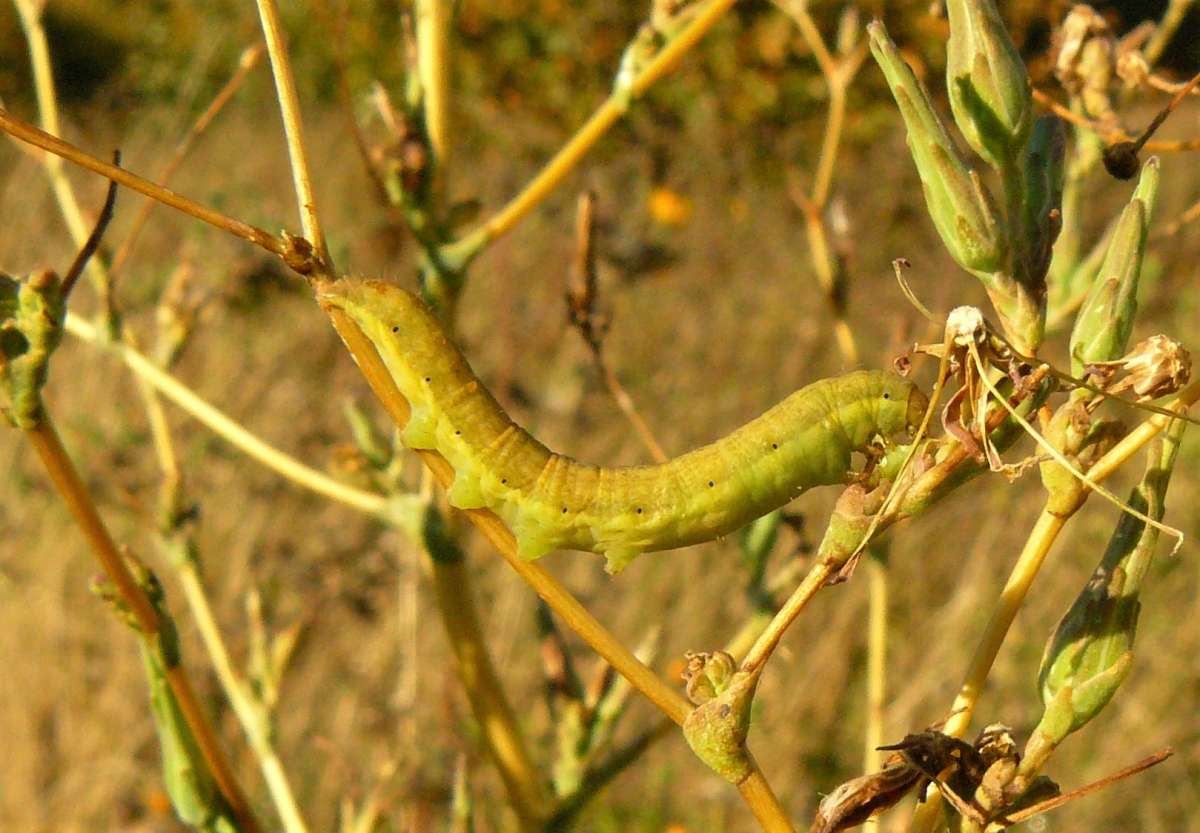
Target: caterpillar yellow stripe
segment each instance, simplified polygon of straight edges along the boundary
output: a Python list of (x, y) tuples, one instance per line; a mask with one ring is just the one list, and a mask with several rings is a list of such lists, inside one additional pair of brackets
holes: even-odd
[(343, 311), (373, 344), (411, 408), (411, 417), (402, 430), (403, 443), (414, 449), (437, 449), (456, 470), (448, 501), (459, 509), (488, 508), (499, 514), (514, 534), (522, 558), (535, 559), (554, 549), (576, 549), (604, 554), (609, 572), (617, 572), (639, 553), (677, 548), (717, 538), (786, 503), (812, 486), (845, 483), (851, 478), (852, 452), (865, 450), (878, 438), (889, 439), (918, 425), (928, 400), (911, 382), (883, 371), (860, 371), (810, 384), (722, 439), (658, 465), (607, 468), (583, 463), (549, 450), (509, 418), (423, 303), (410, 293), (385, 282), (345, 279), (317, 287), (320, 304)]

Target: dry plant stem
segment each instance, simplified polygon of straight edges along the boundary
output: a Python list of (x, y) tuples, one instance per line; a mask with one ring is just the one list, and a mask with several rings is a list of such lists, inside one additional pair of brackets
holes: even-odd
[(415, 7), (418, 72), (420, 76), (425, 129), (436, 160), (436, 187), (440, 190), (449, 167), (449, 138), (451, 126), (449, 110), (450, 88), (450, 68), (449, 41), (453, 11), (451, 0), (416, 0)]
[(889, 591), (887, 563), (879, 558), (868, 557), (865, 564), (868, 583), (868, 642), (866, 680), (866, 724), (864, 732), (864, 772), (875, 772), (882, 768), (883, 753), (876, 748), (883, 744), (883, 729), (886, 701), (887, 616)]
[[(128, 345), (112, 344), (105, 348), (118, 355), (138, 377), (144, 379), (158, 391), (218, 435), (254, 459), (288, 479), (316, 493), (377, 517), (387, 518), (387, 502), (384, 496), (346, 485), (302, 463), (268, 444), (203, 399), (148, 358)], [(68, 332), (86, 341), (98, 343), (100, 339), (94, 326), (74, 316), (68, 316), (65, 327)]]
[(793, 188), (793, 197), (804, 213), (811, 260), (821, 286), (835, 314), (833, 325), (840, 351), (850, 366), (858, 364), (858, 353), (852, 330), (845, 319), (844, 309), (837, 298), (828, 229), (824, 215), (829, 200), (845, 118), (846, 92), (868, 52), (861, 44), (849, 55), (839, 60), (830, 52), (808, 10), (806, 0), (799, 2), (783, 2), (779, 4), (797, 26), (810, 48), (826, 82), (829, 92), (828, 112), (817, 169), (810, 192), (806, 194), (799, 187)]
[[(1091, 478), (1098, 481), (1107, 477), (1139, 451), (1147, 443), (1163, 430), (1171, 420), (1167, 416), (1159, 414), (1146, 420), (1117, 443), (1090, 468), (1088, 473)], [(1178, 396), (1165, 406), (1168, 410), (1182, 412), (1200, 399), (1200, 382), (1194, 382), (1181, 391)]]
[[(952, 706), (951, 715), (942, 731), (955, 737), (962, 737), (968, 728), (975, 708), (993, 664), (1011, 625), (1058, 534), (1070, 517), (1058, 517), (1043, 508), (1004, 587), (970, 663), (966, 675)], [(925, 802), (918, 805), (912, 817), (908, 833), (931, 833), (942, 817), (942, 800), (939, 792), (927, 793)]]
[[(608, 97), (586, 122), (556, 154), (525, 188), (498, 212), (451, 247), (468, 252), (474, 252), (511, 230), (522, 218), (552, 192), (606, 132), (623, 117), (628, 105), (622, 95), (614, 94)], [(673, 68), (685, 53), (693, 47), (721, 18), (737, 0), (709, 0), (708, 5), (648, 63), (646, 67), (631, 83), (628, 93), (635, 99)]]
[[(307, 833), (308, 829), (297, 804), (282, 764), (274, 747), (264, 712), (258, 709), (245, 685), (234, 670), (225, 644), (215, 620), (197, 568), (191, 561), (185, 561), (176, 568), (188, 606), (222, 688), (246, 734), (286, 833)], [(161, 401), (156, 390), (146, 378), (135, 373), (135, 378), (144, 402), (159, 463), (167, 490), (175, 488), (181, 477), (170, 430)], [(126, 342), (132, 350), (135, 346), (132, 334), (126, 330)]]
[(271, 64), (288, 147), (293, 179), (304, 237), (313, 245), (318, 258), (329, 275), (335, 273), (317, 211), (298, 98), (277, 4), (274, 0), (257, 0), (261, 24)]
[(739, 792), (765, 833), (795, 833), (795, 829), (781, 805), (765, 779), (752, 755), (749, 755), (752, 774), (738, 785)]
[[(42, 22), (44, 0), (14, 0), (30, 52), (31, 66), (41, 124), (44, 131), (55, 136), (61, 134), (61, 129), (48, 45)], [(78, 247), (88, 238), (91, 224), (85, 221), (77, 200), (63, 169), (62, 159), (52, 154), (44, 154), (41, 160), (50, 180), (59, 206), (73, 241)], [(86, 269), (104, 293), (109, 285), (109, 278), (103, 264), (97, 259), (92, 259)]]
[[(159, 621), (149, 601), (129, 571), (121, 554), (97, 512), (91, 497), (62, 445), (50, 418), (47, 414), (38, 425), (24, 432), (40, 458), (56, 488), (87, 539), (94, 553), (138, 624), (145, 638), (152, 637), (159, 632)], [(246, 833), (257, 833), (260, 828), (203, 712), (182, 666), (178, 665), (165, 671), (168, 681), (187, 723), (220, 790)]]
[(68, 143), (15, 117), (5, 109), (0, 108), (0, 129), (17, 139), (42, 149), (178, 210), (208, 224), (246, 240), (282, 258), (289, 249), (282, 239), (254, 226), (236, 220), (125, 170), (103, 161)]
[(823, 563), (817, 563), (787, 600), (751, 647), (741, 665), (742, 670), (757, 674), (760, 674), (765, 663), (777, 646), (787, 629), (812, 598), (825, 584), (833, 572), (833, 566)]
[[(561, 619), (636, 688), (676, 723), (681, 725), (692, 707), (676, 689), (666, 683), (639, 660), (595, 619), (558, 581), (536, 562), (523, 561), (517, 554), (515, 539), (499, 517), (488, 509), (464, 510), (464, 512), (501, 554), (508, 563), (547, 603)], [(349, 317), (337, 310), (330, 310), (329, 315), (337, 331), (347, 345), (369, 385), (397, 425), (405, 425), (410, 415), (409, 405), (396, 386), (375, 349)], [(419, 455), (444, 488), (453, 482), (454, 470), (436, 451), (420, 450)]]
[(550, 807), (540, 774), (534, 764), (486, 647), (473, 598), (465, 597), (471, 586), (471, 575), (464, 563), (447, 563), (429, 558), (432, 582), (437, 604), (457, 666), (457, 671), (485, 740), (485, 744), (503, 781), (513, 808), (525, 829), (533, 829), (549, 815)]
[(272, 742), (264, 713), (258, 709), (244, 682), (234, 670), (225, 644), (215, 620), (199, 575), (194, 565), (188, 563), (178, 568), (177, 573), (195, 623), (221, 685), (246, 735), (260, 768), (284, 829), (288, 833), (305, 833), (308, 829), (293, 794), (285, 771)]
[[(140, 588), (136, 585), (67, 459), (52, 425), (48, 421), (31, 433), (31, 439), (54, 478), (51, 461), (57, 459), (63, 467), (55, 479), (109, 575), (137, 619), (144, 634), (151, 635), (158, 631), (158, 620)], [(306, 833), (281, 766), (243, 689), (229, 686), (233, 674), (193, 567), (182, 571), (185, 591), (215, 665), (260, 761), (267, 782), (288, 833)], [(168, 681), (215, 778), (239, 820), (249, 820), (248, 830), (256, 824), (212, 733), (181, 665), (166, 670)], [(46, 40), (40, 21), (41, 8), (35, 10), (29, 0), (16, 0), (29, 39), (42, 123), (48, 133), (59, 134), (58, 111)], [(72, 187), (63, 172), (62, 158), (47, 152), (42, 158), (70, 232), (78, 246), (84, 238), (93, 245), (102, 231), (104, 219), (89, 236)], [(165, 414), (158, 396), (144, 377), (138, 376), (138, 388), (145, 406), (160, 466), (169, 482), (178, 482), (179, 474)], [(243, 55), (241, 70), (181, 145), (173, 162), (177, 166), (189, 144), (228, 99), (257, 59), (257, 54)], [(94, 257), (89, 267), (105, 295), (111, 291), (111, 273)], [(69, 291), (75, 268), (64, 282), (64, 297)], [(113, 191), (111, 185), (105, 215), (111, 214)], [(147, 200), (141, 217), (145, 217), (155, 202)], [(105, 303), (111, 311), (112, 297), (105, 297)], [(126, 332), (126, 341), (134, 345), (132, 334)], [(220, 653), (212, 650), (214, 638)], [(174, 170), (169, 165), (165, 177)]]
[(1186, 225), (1200, 218), (1200, 201), (1197, 201), (1182, 213), (1174, 220), (1164, 226), (1162, 230), (1150, 236), (1151, 241), (1155, 241), (1170, 237), (1176, 234)]
[[(165, 185), (176, 172), (193, 145), (233, 96), (261, 57), (263, 50), (262, 44), (257, 44), (244, 50), (239, 60), (238, 68), (177, 145), (170, 159), (158, 175), (158, 184)], [(113, 256), (110, 271), (117, 272), (129, 257), (135, 242), (156, 203), (153, 199), (144, 201), (130, 226), (130, 230)]]

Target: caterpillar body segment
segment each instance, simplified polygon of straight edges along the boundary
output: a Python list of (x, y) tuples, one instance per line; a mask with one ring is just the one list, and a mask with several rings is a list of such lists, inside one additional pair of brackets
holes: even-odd
[(413, 412), (401, 435), (408, 447), (438, 450), (456, 471), (448, 502), (459, 508), (490, 508), (512, 529), (522, 558), (535, 559), (554, 549), (577, 549), (605, 554), (609, 571), (617, 572), (639, 553), (681, 547), (717, 538), (786, 503), (812, 486), (845, 483), (851, 477), (852, 453), (865, 450), (878, 438), (890, 438), (918, 425), (928, 400), (912, 383), (883, 371), (860, 371), (808, 385), (726, 437), (659, 465), (608, 468), (586, 464), (551, 451), (511, 421), (419, 298), (384, 282), (345, 279), (317, 288), (321, 304), (344, 311), (373, 344)]

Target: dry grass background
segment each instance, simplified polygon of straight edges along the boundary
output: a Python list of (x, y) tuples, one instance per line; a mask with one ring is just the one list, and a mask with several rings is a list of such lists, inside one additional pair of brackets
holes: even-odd
[[(463, 301), (462, 339), (476, 369), (523, 424), (556, 449), (608, 464), (644, 461), (644, 453), (597, 379), (581, 341), (565, 324), (561, 295), (571, 253), (571, 211), (578, 188), (596, 189), (610, 252), (654, 242), (677, 255), (669, 265), (631, 281), (611, 264), (602, 275), (614, 317), (608, 354), (663, 444), (672, 454), (718, 436), (805, 382), (842, 371), (811, 274), (799, 215), (786, 196), (782, 157), (755, 125), (731, 125), (718, 106), (728, 91), (714, 87), (674, 124), (655, 127), (644, 117), (616, 133), (547, 205), (478, 261)], [(387, 792), (395, 829), (437, 829), (457, 754), (468, 752), (473, 790), (486, 820), (502, 793), (472, 739), (471, 721), (413, 551), (400, 535), (278, 479), (171, 409), (190, 494), (200, 503), (199, 544), (215, 609), (236, 654), (246, 650), (245, 593), (260, 588), (272, 627), (302, 621), (305, 633), (282, 690), (278, 746), (315, 830), (334, 827), (342, 799), (362, 799), (388, 760), (399, 766)], [(93, 560), (17, 431), (0, 432), (0, 773), (0, 831), (171, 830), (134, 642), (87, 590)], [(333, 465), (337, 446), (349, 440), (341, 403), (354, 397), (383, 419), (326, 320), (296, 286), (268, 279), (273, 268), (247, 247), (158, 208), (119, 284), (131, 322), (146, 333), (156, 290), (181, 261), (217, 296), (177, 372), (188, 384), (262, 436), (317, 466)], [(1188, 436), (1168, 499), (1168, 519), (1193, 537), (1176, 560), (1157, 563), (1146, 591), (1133, 673), (1104, 715), (1062, 748), (1048, 769), (1065, 787), (1086, 782), (1169, 743), (1179, 753), (1169, 763), (1039, 821), (1034, 829), (1180, 831), (1200, 827), (1200, 573), (1196, 568), (1197, 444)], [(1003, 579), (1041, 503), (1035, 476), (1015, 483), (982, 477), (925, 516), (892, 532), (892, 596), (887, 735), (895, 738), (943, 717)], [(857, 771), (861, 754), (867, 582), (858, 580), (823, 593), (792, 630), (762, 684), (754, 745), (763, 769), (797, 821), (809, 817), (820, 793)], [(893, 286), (888, 260), (907, 255), (918, 292), (935, 309), (983, 301), (982, 292), (947, 259), (923, 214), (916, 178), (896, 119), (846, 150), (837, 180), (853, 224), (855, 255), (849, 314), (870, 366), (882, 366), (915, 331), (917, 317)], [(661, 668), (689, 649), (712, 649), (730, 636), (748, 610), (732, 541), (642, 558), (613, 580), (592, 555), (557, 553), (547, 563), (627, 643), (662, 626)], [(123, 366), (91, 347), (69, 339), (55, 359), (47, 395), (65, 439), (119, 539), (154, 562), (152, 527), (158, 477), (137, 392)], [(178, 190), (266, 228), (295, 225), (282, 141), (267, 77), (258, 70), (174, 180)], [(1003, 720), (1023, 735), (1040, 715), (1034, 680), (1044, 640), (1097, 561), (1118, 512), (1093, 500), (1061, 540), (1001, 654), (975, 724)], [(585, 830), (752, 830), (754, 825), (735, 795), (670, 736), (605, 792), (580, 822)], [(306, 106), (324, 219), (340, 262), (358, 273), (411, 281), (412, 248), (395, 251), (336, 107)], [(471, 560), (491, 648), (541, 760), (550, 756), (531, 594), (483, 543), (473, 542)], [(455, 188), (498, 206), (571, 128), (482, 101), (459, 101), (471, 170), (453, 174)], [(39, 167), (9, 144), (0, 151), (0, 266), (12, 273), (65, 265), (73, 252)], [(116, 108), (85, 102), (67, 110), (70, 138), (99, 152), (119, 145), (131, 170), (157, 171), (190, 117), (178, 103), (153, 101)], [(1195, 344), (1200, 230), (1192, 229), (1155, 248), (1162, 276), (1146, 284), (1138, 337), (1163, 330)], [(185, 654), (255, 799), (263, 802), (261, 783), (184, 615)], [(1200, 190), (1194, 158), (1167, 158), (1158, 218), (1174, 217)], [(682, 226), (658, 225), (648, 213), (649, 171), (665, 166), (663, 181), (695, 207)], [(801, 497), (806, 533), (783, 540), (775, 564), (818, 538), (835, 489)], [(1097, 225), (1119, 204), (1128, 187), (1107, 180), (1094, 185)], [(122, 192), (109, 240), (121, 241), (139, 198)], [(99, 206), (104, 183), (72, 171), (86, 206)], [(657, 718), (640, 702), (625, 720), (624, 734)], [(1171, 125), (1182, 136), (1200, 131), (1195, 105)], [(788, 143), (798, 169), (810, 165), (799, 126)], [(696, 83), (694, 68), (663, 86)], [(163, 569), (176, 613), (183, 601)], [(855, 124), (880, 120), (873, 106)]]

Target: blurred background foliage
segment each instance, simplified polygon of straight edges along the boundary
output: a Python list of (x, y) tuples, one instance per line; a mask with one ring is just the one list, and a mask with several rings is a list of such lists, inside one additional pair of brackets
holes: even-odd
[[(841, 371), (789, 184), (807, 180), (822, 136), (826, 87), (795, 27), (767, 3), (743, 3), (609, 136), (546, 205), (475, 264), (463, 304), (462, 339), (475, 367), (513, 414), (553, 448), (611, 464), (646, 460), (564, 318), (561, 294), (571, 255), (571, 211), (580, 187), (598, 191), (611, 360), (670, 453), (712, 439), (807, 381)], [(412, 553), (399, 535), (279, 481), (172, 410), (190, 490), (200, 503), (200, 546), (216, 608), (236, 651), (245, 649), (245, 591), (260, 587), (273, 625), (301, 624), (305, 632), (284, 683), (278, 744), (315, 829), (331, 829), (394, 766), (384, 785), (395, 830), (437, 830), (458, 753), (468, 752), (482, 829), (493, 829), (500, 787), (472, 742), (472, 725)], [(2, 830), (177, 830), (163, 801), (134, 644), (96, 635), (116, 626), (85, 590), (92, 563), (18, 436), (0, 433), (0, 651), (9, 690), (0, 699), (0, 735), (7, 750), (0, 796)], [(347, 396), (367, 401), (366, 389), (323, 318), (270, 260), (158, 208), (119, 284), (133, 327), (149, 327), (155, 297), (171, 275), (187, 268), (211, 301), (178, 375), (245, 424), (303, 459), (338, 470), (348, 435), (339, 405)], [(455, 30), (455, 193), (497, 207), (528, 179), (609, 91), (622, 50), (646, 12), (645, 4), (557, 0), (463, 0)], [(69, 138), (98, 152), (120, 145), (129, 168), (153, 173), (259, 33), (252, 6), (231, 0), (201, 3), (50, 0), (47, 21)], [(1179, 559), (1156, 563), (1146, 596), (1137, 666), (1108, 713), (1061, 751), (1049, 769), (1064, 786), (1083, 783), (1167, 743), (1181, 750), (1171, 763), (1048, 819), (1047, 828), (1182, 831), (1200, 816), (1200, 598), (1194, 542)], [(889, 660), (888, 731), (896, 737), (943, 717), (974, 640), (1041, 498), (1036, 479), (972, 484), (926, 517), (891, 533), (893, 643)], [(849, 317), (873, 367), (927, 333), (894, 287), (888, 261), (909, 256), (918, 293), (934, 310), (983, 301), (982, 291), (947, 258), (927, 219), (896, 112), (878, 71), (868, 64), (854, 84), (834, 206), (845, 215), (851, 267)], [(339, 100), (334, 58), (340, 52), (357, 95), (374, 79), (398, 92), (403, 73), (397, 3), (348, 0), (340, 12), (321, 3), (284, 8), (311, 134), (323, 211), (339, 264), (409, 283), (414, 251), (388, 211), (371, 200)], [(758, 759), (797, 820), (808, 818), (820, 793), (859, 770), (863, 702), (865, 582), (827, 592), (793, 629), (762, 685)], [(721, 644), (749, 611), (731, 542), (642, 559), (611, 581), (591, 556), (557, 554), (549, 564), (628, 643), (661, 623), (667, 659)], [(57, 355), (49, 389), (65, 436), (120, 539), (146, 550), (157, 477), (133, 383), (116, 363), (74, 341)], [(296, 227), (271, 82), (261, 66), (189, 158), (174, 184), (182, 192), (267, 228)], [(582, 819), (580, 829), (600, 831), (754, 830), (736, 796), (669, 738), (607, 791)], [(1116, 511), (1094, 501), (1076, 521), (1020, 617), (993, 676), (978, 724), (999, 720), (1026, 731), (1039, 714), (1035, 675), (1044, 640), (1100, 555)], [(486, 549), (471, 549), (493, 651), (544, 760), (551, 744), (535, 642), (532, 594)], [(68, 262), (72, 252), (37, 163), (5, 144), (0, 152), (0, 266), (12, 273)], [(1200, 235), (1194, 225), (1152, 250), (1136, 339), (1160, 330), (1191, 340), (1200, 307)], [(862, 6), (859, 25), (879, 15), (940, 98), (945, 21), (922, 0)], [(24, 117), (34, 113), (25, 45), (11, 7), (0, 3), (0, 97)], [(1063, 2), (1021, 1), (1001, 4), (1036, 77)], [(1166, 157), (1158, 218), (1173, 218), (1200, 195), (1200, 170), (1191, 156)], [(1197, 444), (1189, 438), (1168, 497), (1168, 518), (1196, 540)], [(819, 534), (834, 496), (806, 495), (775, 556), (803, 557)], [(1127, 197), (1127, 186), (1098, 177), (1089, 189), (1090, 229), (1097, 232)], [(1193, 11), (1164, 63), (1184, 73), (1200, 67), (1200, 16)], [(1161, 14), (1165, 2), (1102, 5), (1119, 32)], [(235, 749), (239, 731), (196, 661), (207, 701)], [(1200, 135), (1194, 104), (1182, 109), (1162, 135)], [(138, 198), (122, 193), (110, 240), (122, 240)], [(814, 4), (823, 33), (832, 40), (843, 7)], [(104, 183), (72, 171), (86, 204), (99, 205)], [(1130, 123), (1141, 126), (1164, 99), (1136, 103)], [(240, 759), (244, 783), (260, 790), (251, 760)], [(624, 731), (655, 718), (639, 703)], [(1067, 365), (1061, 338), (1045, 351)]]

